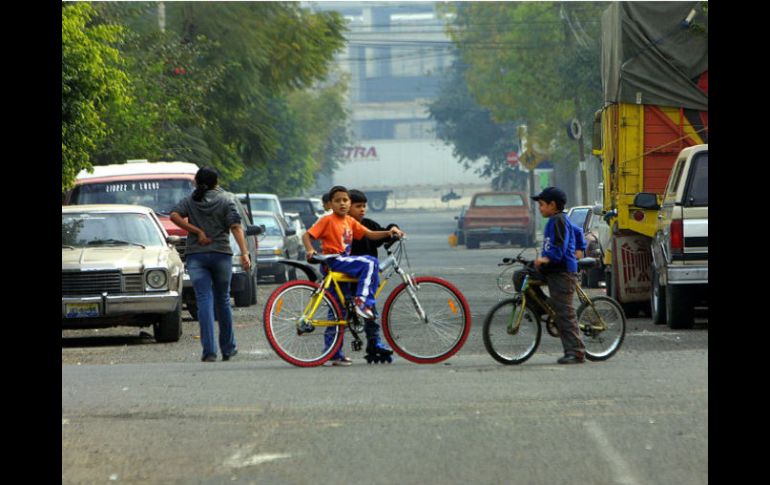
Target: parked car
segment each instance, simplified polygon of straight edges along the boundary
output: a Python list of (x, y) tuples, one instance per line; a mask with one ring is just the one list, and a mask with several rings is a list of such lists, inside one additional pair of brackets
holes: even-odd
[(534, 246), (536, 238), (535, 220), (531, 212), (529, 198), (524, 192), (483, 192), (473, 194), (470, 205), (463, 216), (463, 236), (465, 244), (468, 249), (479, 249), (480, 242), (490, 240), (502, 243), (508, 242), (517, 243), (523, 246)]
[(286, 220), (285, 212), (277, 195), (275, 194), (266, 193), (248, 194), (242, 193), (235, 194), (247, 208), (253, 213), (256, 211), (266, 211), (271, 212)]
[(149, 162), (145, 160), (131, 160), (126, 163), (96, 166), (91, 174), (83, 169), (76, 178), (75, 185), (65, 196), (64, 205), (103, 204), (134, 204), (149, 207), (153, 209), (169, 235), (186, 236), (186, 232), (171, 222), (169, 217), (171, 209), (182, 199), (192, 193), (195, 188), (195, 175), (199, 169), (196, 164), (185, 162)]
[(309, 198), (309, 199), (313, 205), (315, 212), (319, 218), (324, 216), (326, 212), (324, 209), (322, 199), (318, 198)]
[(600, 282), (604, 281), (605, 273), (604, 254), (604, 250), (609, 240), (609, 227), (602, 217), (602, 205), (595, 206), (575, 206), (570, 208), (567, 213), (570, 220), (577, 226), (582, 228), (587, 245), (585, 256), (595, 258), (599, 261), (599, 266), (583, 271), (581, 276), (582, 280), (581, 285), (588, 288), (598, 288)]
[(291, 279), (296, 279), (296, 268), (278, 262), (283, 258), (287, 259), (304, 260), (301, 256), (304, 251), (304, 246), (291, 236), (296, 236), (296, 230), (289, 227), (284, 219), (271, 212), (265, 211), (252, 211), (254, 224), (264, 226), (264, 231), (260, 243), (257, 259), (260, 277), (273, 276), (275, 283), (283, 283)]
[(182, 308), (183, 264), (173, 244), (178, 241), (178, 236), (169, 236), (152, 208), (133, 205), (79, 205), (75, 206), (62, 206), (62, 328), (104, 328), (118, 326), (152, 326), (156, 342), (177, 342), (182, 334), (181, 312)]
[[(304, 260), (306, 257), (306, 253), (302, 239), (303, 236), (307, 229), (298, 213), (287, 212), (286, 214), (288, 219), (288, 227), (295, 229), (296, 233), (297, 234), (287, 237), (291, 239), (295, 239), (299, 248), (297, 260)], [(319, 240), (313, 240), (313, 243), (319, 242), (317, 248), (314, 243), (313, 245), (319, 253), (321, 249)]]
[(663, 203), (660, 207), (655, 193), (640, 193), (635, 196), (634, 205), (644, 209), (659, 209), (655, 238), (651, 245), (652, 257), (652, 284), (651, 301), (652, 319), (655, 324), (667, 323), (672, 328), (691, 328), (694, 323), (694, 311), (696, 306), (708, 306), (708, 143), (686, 148), (680, 152), (671, 170), (663, 197)]
[(305, 227), (310, 228), (314, 225), (319, 218), (319, 216), (313, 203), (309, 198), (281, 198), (280, 201), (281, 205), (286, 213), (290, 212), (299, 214)]

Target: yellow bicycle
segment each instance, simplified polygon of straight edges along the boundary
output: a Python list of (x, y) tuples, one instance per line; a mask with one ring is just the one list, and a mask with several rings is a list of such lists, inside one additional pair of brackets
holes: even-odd
[[(472, 322), (469, 306), (463, 294), (453, 285), (444, 279), (428, 276), (416, 277), (407, 273), (399, 264), (405, 249), (404, 239), (399, 239), (385, 245), (387, 256), (380, 264), (380, 285), (375, 295), (377, 299), (391, 276), (398, 275), (402, 281), (388, 296), (382, 312), (382, 333), (393, 350), (407, 360), (417, 363), (435, 363), (448, 359), (462, 347), (469, 334)], [(282, 359), (296, 366), (309, 367), (322, 365), (334, 355), (342, 345), (344, 329), (348, 328), (353, 337), (352, 349), (359, 352), (364, 344), (358, 334), (363, 331), (364, 322), (353, 310), (353, 298), (343, 290), (343, 283), (357, 284), (357, 279), (327, 269), (327, 273), (320, 283), (304, 280), (291, 281), (277, 288), (271, 295), (265, 305), (263, 319), (266, 338), (273, 349)], [(316, 255), (314, 261), (325, 266), (326, 261), (338, 255)]]

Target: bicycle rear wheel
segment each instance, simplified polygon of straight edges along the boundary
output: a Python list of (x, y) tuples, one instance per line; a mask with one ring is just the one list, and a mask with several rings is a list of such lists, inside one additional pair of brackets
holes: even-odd
[(520, 299), (508, 299), (499, 303), (491, 309), (485, 318), (482, 333), (484, 345), (489, 354), (500, 363), (508, 365), (522, 363), (529, 359), (536, 351), (540, 343), (542, 331), (537, 316), (530, 308), (524, 306), (519, 327), (514, 336), (508, 333), (509, 325), (522, 309)]
[(427, 323), (421, 320), (409, 292), (410, 287), (403, 283), (396, 287), (386, 301), (382, 316), (382, 327), (385, 338), (397, 354), (412, 362), (424, 364), (441, 362), (455, 354), (464, 344), (469, 334), (472, 322), (471, 314), (466, 300), (460, 291), (446, 280), (434, 277), (418, 277), (413, 280), (417, 288), (415, 295), (427, 318)]
[[(618, 351), (624, 339), (626, 324), (626, 318), (621, 306), (612, 298), (604, 296), (591, 297), (593, 308), (587, 303), (582, 304), (577, 312), (578, 323), (586, 349), (586, 358), (592, 361), (600, 361), (608, 359)], [(607, 328), (603, 330), (595, 330), (591, 327), (600, 326), (602, 320)]]
[[(309, 281), (295, 280), (282, 285), (271, 294), (264, 309), (263, 319), (266, 338), (273, 349), (282, 359), (294, 365), (302, 367), (320, 366), (332, 357), (339, 349), (342, 344), (343, 328), (339, 326), (316, 328), (313, 332), (297, 335), (297, 325), (309, 303), (312, 295), (320, 286)], [(313, 318), (320, 320), (341, 320), (342, 313), (336, 301), (326, 292)], [(324, 330), (328, 328), (335, 329), (327, 334)]]

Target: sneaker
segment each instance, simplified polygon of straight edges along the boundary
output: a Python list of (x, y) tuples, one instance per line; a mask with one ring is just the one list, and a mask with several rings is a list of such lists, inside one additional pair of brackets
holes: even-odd
[(209, 354), (202, 357), (202, 362), (215, 362), (216, 360), (216, 355), (213, 354)]
[(342, 357), (335, 359), (331, 359), (331, 365), (334, 366), (348, 366), (352, 365), (352, 361), (350, 358), (346, 357)]
[(584, 357), (577, 356), (572, 354), (568, 354), (563, 357), (557, 360), (558, 365), (559, 364), (577, 364), (584, 363), (585, 360)]
[(363, 298), (357, 296), (354, 301), (354, 305), (356, 313), (363, 318), (369, 320), (374, 320), (375, 316), (370, 307), (367, 307), (364, 302)]
[(223, 354), (222, 360), (225, 361), (229, 361), (231, 357), (233, 357), (237, 355), (238, 351), (239, 350), (235, 349), (228, 355)]

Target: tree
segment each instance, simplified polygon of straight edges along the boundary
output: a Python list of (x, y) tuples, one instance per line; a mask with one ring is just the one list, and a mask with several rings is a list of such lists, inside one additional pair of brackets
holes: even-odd
[(590, 126), (594, 112), (601, 104), (600, 50), (601, 14), (607, 5), (597, 2), (469, 2), (450, 7), (456, 17), (449, 30), (463, 60), (469, 67), (465, 73), (469, 91), (479, 104), (489, 109), (493, 120), (500, 123), (519, 123), (528, 125), (528, 144), (557, 163), (577, 162), (577, 145), (567, 138), (565, 124), (573, 118), (578, 118), (584, 126)]
[(95, 14), (93, 7), (86, 3), (72, 3), (62, 5), (62, 192), (71, 187), (79, 171), (92, 168), (91, 157), (113, 129), (103, 121), (107, 111), (115, 113), (127, 110), (131, 102), (128, 92), (129, 79), (124, 69), (124, 63), (116, 46), (122, 41), (123, 29), (116, 25), (93, 25), (91, 21)]
[(244, 175), (230, 185), (231, 190), (239, 192), (270, 192), (285, 196), (297, 195), (314, 183), (314, 174), (319, 173), (331, 174), (337, 166), (342, 148), (348, 143), (347, 120), (344, 97), (347, 87), (346, 81), (342, 80), (337, 83), (317, 90), (296, 91), (273, 101), (271, 109), (273, 118), (277, 120), (276, 128), (280, 132), (279, 150), (269, 163), (246, 168)]
[[(507, 153), (518, 150), (518, 140), (516, 136), (515, 123), (496, 123), (492, 118), (490, 110), (479, 105), (473, 98), (468, 88), (465, 78), (468, 65), (459, 60), (454, 62), (440, 86), (439, 96), (428, 107), (431, 118), (437, 122), (437, 136), (453, 147), (453, 153), (464, 165), (467, 170), (475, 166), (476, 173), (491, 179), (493, 188), (499, 190), (524, 189), (526, 185), (526, 175), (519, 170), (511, 168), (507, 162)], [(477, 163), (482, 160), (486, 161), (480, 168)]]

